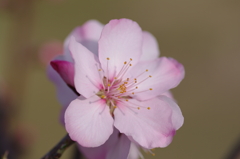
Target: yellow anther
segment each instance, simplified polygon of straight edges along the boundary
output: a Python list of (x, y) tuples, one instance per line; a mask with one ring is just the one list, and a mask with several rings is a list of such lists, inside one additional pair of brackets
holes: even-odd
[(106, 96), (104, 95), (99, 96), (103, 99), (104, 98), (106, 98)]
[(152, 88), (148, 89), (151, 90), (152, 90)]
[(110, 82), (109, 84), (108, 82), (108, 86), (111, 86)]
[(138, 89), (138, 87), (134, 87), (137, 89)]
[(115, 108), (117, 108), (117, 106), (112, 107)]
[(129, 66), (132, 66), (132, 64), (129, 64)]
[(134, 92), (131, 93), (134, 95)]
[(154, 155), (156, 154), (152, 153), (153, 156), (156, 156)]
[(134, 78), (135, 81), (138, 79)]
[(150, 78), (153, 76), (149, 75)]
[(132, 61), (132, 58), (130, 58), (130, 61)]
[(137, 83), (137, 81), (134, 82)]
[(98, 71), (101, 71), (101, 69), (98, 69)]
[(146, 108), (149, 110), (150, 110), (150, 107)]
[(124, 63), (125, 64), (127, 64), (126, 60)]
[(148, 69), (146, 69), (146, 72), (148, 72)]
[(110, 60), (110, 58), (105, 58), (108, 60)]
[(136, 108), (139, 110), (140, 110), (140, 107)]
[(117, 79), (117, 77), (114, 77), (114, 79)]
[(125, 100), (128, 101), (128, 99)]
[(118, 98), (121, 98), (119, 95)]

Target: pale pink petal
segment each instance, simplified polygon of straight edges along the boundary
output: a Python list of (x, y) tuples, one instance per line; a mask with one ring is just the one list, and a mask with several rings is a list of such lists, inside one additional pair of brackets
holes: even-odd
[(79, 43), (80, 43), (96, 55), (97, 55), (98, 51), (98, 41), (101, 35), (102, 29), (103, 29), (103, 25), (99, 22), (95, 20), (89, 20), (81, 26), (75, 28), (66, 39), (64, 43), (65, 52), (63, 53), (66, 54), (68, 56), (70, 56), (70, 53), (68, 47), (70, 40), (71, 36), (74, 36)]
[(131, 143), (129, 154), (128, 153), (128, 158), (126, 159), (140, 159), (138, 158), (144, 159), (144, 158), (139, 149), (141, 147), (134, 143)]
[(175, 100), (172, 93), (170, 92), (172, 91), (168, 91), (161, 94), (162, 95), (163, 95), (174, 100)]
[(142, 61), (153, 60), (159, 57), (160, 55), (160, 53), (157, 41), (156, 39), (151, 33), (144, 31), (143, 34), (143, 42), (142, 51), (142, 55), (140, 60)]
[(77, 92), (87, 98), (97, 93), (101, 88), (101, 80), (98, 69), (99, 69), (99, 64), (95, 55), (82, 45), (76, 41), (74, 37), (72, 37), (70, 43), (70, 50), (72, 54), (75, 64), (74, 69), (75, 67), (75, 69), (74, 83), (76, 88)]
[(100, 99), (96, 96), (83, 100), (77, 99), (71, 102), (67, 109), (65, 113), (65, 126), (68, 133), (72, 140), (76, 141), (76, 142), (82, 146), (87, 147), (96, 147), (101, 145), (105, 143), (113, 132), (113, 119), (109, 112), (110, 111), (108, 106), (106, 106), (106, 102), (104, 100)]
[(47, 75), (50, 80), (54, 83), (57, 89), (57, 96), (59, 103), (60, 101), (61, 106), (65, 106), (70, 104), (71, 101), (77, 98), (77, 94), (74, 93), (68, 86), (57, 72), (53, 69), (51, 65), (49, 65), (47, 69)]
[(140, 102), (136, 100), (132, 99), (127, 102), (119, 102), (114, 112), (115, 122), (114, 120), (114, 125), (120, 132), (125, 134), (128, 136), (132, 137), (134, 141), (136, 141), (140, 145), (145, 148), (150, 149), (158, 147), (164, 147), (168, 146), (171, 142), (177, 128), (173, 123), (172, 118), (173, 113), (172, 110), (172, 105), (171, 107), (172, 102), (169, 102), (168, 97), (163, 96), (160, 98), (155, 98), (146, 101)]
[(70, 62), (66, 61), (65, 61), (53, 60), (55, 61), (51, 61), (51, 63), (50, 63), (54, 70), (58, 72), (62, 79), (69, 85), (73, 87), (74, 87), (74, 64)]
[(116, 145), (115, 145), (111, 147), (109, 147), (110, 149), (109, 153), (107, 155), (106, 159), (127, 159), (127, 157), (129, 153), (130, 147), (130, 143), (131, 143), (127, 136), (123, 134), (119, 134), (119, 139)]
[(183, 67), (177, 66), (182, 64), (175, 65), (175, 62), (173, 62), (167, 58), (163, 57), (152, 61), (142, 62), (140, 62), (129, 72), (128, 77), (137, 78), (137, 82), (136, 84), (137, 88), (138, 89), (134, 90), (135, 95), (134, 99), (135, 98), (139, 100), (146, 100), (157, 96), (175, 87), (180, 83), (184, 76), (184, 71)]
[[(134, 65), (137, 63), (142, 53), (142, 31), (138, 24), (137, 23), (127, 19), (122, 19), (118, 20), (111, 20), (103, 29), (101, 37), (99, 41), (99, 59), (101, 63), (103, 69), (108, 72), (109, 79), (113, 78), (114, 74), (119, 72), (123, 66), (125, 61), (130, 61), (130, 57), (132, 59), (131, 64)], [(111, 60), (107, 60), (108, 57)]]
[(102, 145), (98, 147), (95, 147), (91, 148), (85, 147), (78, 145), (78, 146), (80, 150), (84, 155), (87, 159), (106, 159), (106, 157), (111, 150), (113, 146), (114, 147), (118, 143), (119, 139), (119, 132), (115, 127), (113, 132), (107, 141)]
[(184, 118), (181, 111), (179, 107), (174, 100), (175, 99), (172, 99), (168, 97), (164, 96), (166, 95), (162, 95), (157, 97), (161, 100), (164, 100), (168, 102), (170, 107), (171, 107), (172, 111), (172, 122), (173, 126), (175, 129), (176, 130), (177, 130), (182, 126), (184, 122)]

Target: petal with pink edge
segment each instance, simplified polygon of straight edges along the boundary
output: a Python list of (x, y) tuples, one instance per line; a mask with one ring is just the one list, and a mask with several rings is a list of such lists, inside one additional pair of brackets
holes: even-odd
[(174, 100), (175, 99), (172, 99), (168, 97), (165, 96), (167, 95), (162, 95), (157, 97), (161, 100), (166, 100), (168, 102), (170, 107), (171, 107), (172, 111), (172, 123), (175, 129), (177, 130), (182, 126), (184, 122), (184, 118), (181, 111), (180, 107), (178, 106)]
[[(108, 24), (107, 23), (103, 29), (102, 34), (99, 41), (99, 59), (101, 63), (103, 69), (108, 72), (109, 78), (112, 79), (114, 75), (120, 71), (123, 66), (125, 61), (129, 62), (131, 58), (132, 59), (131, 64), (134, 65), (137, 63), (142, 53), (142, 31), (138, 24), (135, 22), (131, 20), (125, 19), (122, 19), (118, 20), (111, 20)], [(107, 60), (108, 57), (111, 60)]]
[(164, 98), (168, 98), (164, 96), (161, 98), (153, 98), (153, 99), (141, 102), (132, 99), (127, 102), (122, 102), (117, 104), (117, 107), (114, 112), (115, 122), (114, 120), (114, 125), (120, 132), (125, 134), (130, 137), (140, 145), (145, 148), (150, 149), (158, 147), (165, 147), (170, 144), (175, 133), (176, 128), (172, 121), (172, 115), (173, 115), (171, 107), (172, 103)]
[[(139, 62), (130, 72), (129, 70), (128, 76), (137, 79), (137, 84), (136, 82), (137, 89), (134, 90), (135, 96), (133, 97), (139, 100), (147, 100), (162, 94), (171, 89), (175, 87), (180, 83), (184, 76), (184, 70), (182, 65), (178, 63), (178, 65), (176, 65), (173, 61), (168, 59), (168, 58), (163, 57), (152, 61), (143, 62)], [(181, 65), (182, 67), (178, 66)]]
[(81, 100), (77, 98), (77, 99), (71, 102), (67, 109), (65, 113), (65, 126), (68, 133), (72, 140), (76, 141), (76, 142), (82, 146), (87, 147), (96, 147), (101, 145), (105, 143), (113, 132), (113, 119), (109, 112), (109, 108), (104, 101), (100, 99), (96, 96), (83, 100)]
[(63, 61), (56, 60), (52, 61), (50, 62), (52, 63), (50, 63), (54, 70), (58, 72), (62, 79), (69, 85), (73, 87), (74, 87), (74, 67), (73, 63), (67, 61)]
[(157, 41), (156, 39), (151, 33), (144, 31), (143, 34), (143, 38), (142, 55), (140, 61), (154, 60), (155, 59), (159, 57), (160, 55), (160, 53)]
[(77, 92), (87, 98), (97, 93), (101, 88), (101, 80), (100, 75), (98, 70), (99, 68), (99, 63), (96, 56), (92, 53), (86, 48), (82, 45), (76, 41), (74, 37), (72, 37), (70, 43), (70, 50), (72, 54), (75, 64), (74, 69), (75, 67), (75, 70), (74, 82)]

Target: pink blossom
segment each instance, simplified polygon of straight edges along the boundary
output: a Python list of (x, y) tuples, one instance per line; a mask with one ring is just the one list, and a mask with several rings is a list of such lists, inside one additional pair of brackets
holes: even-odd
[[(58, 91), (58, 97), (61, 103), (64, 107), (62, 113), (64, 115), (65, 110), (70, 102), (78, 96), (67, 86), (75, 87), (74, 83), (68, 81), (73, 81), (74, 76), (71, 70), (73, 69), (72, 66), (74, 62), (68, 48), (67, 47), (72, 36), (74, 36), (76, 40), (88, 49), (98, 57), (98, 41), (100, 37), (102, 31), (103, 25), (96, 21), (89, 21), (81, 27), (76, 28), (65, 41), (64, 54), (60, 56), (58, 56), (55, 60), (51, 62), (53, 67), (56, 71), (55, 72), (51, 66), (48, 67), (48, 74), (51, 80), (56, 84)], [(112, 155), (115, 155), (115, 157), (109, 157), (114, 159), (120, 151), (113, 151), (113, 147), (122, 147), (125, 142), (121, 142), (120, 143), (121, 139), (117, 137), (119, 133), (117, 129), (114, 129), (114, 133), (110, 137), (104, 144), (98, 147), (92, 148), (86, 148), (79, 146), (81, 150), (89, 159), (93, 159), (97, 156), (102, 156), (102, 159), (106, 158)], [(147, 32), (143, 32), (142, 35), (143, 40), (142, 49), (141, 61), (152, 61), (156, 59), (160, 55), (156, 40), (151, 34)], [(132, 142), (130, 151), (127, 159), (136, 159), (142, 156), (138, 149), (139, 145)], [(180, 116), (181, 120), (181, 112), (179, 108), (174, 106), (170, 108), (173, 113), (172, 118), (172, 123), (176, 123), (174, 117), (176, 118)], [(183, 78), (184, 74), (184, 70), (181, 64), (175, 61), (174, 65), (179, 70), (182, 77), (178, 78)], [(167, 92), (162, 93), (162, 95), (172, 98), (171, 93)], [(127, 154), (129, 150), (126, 148), (121, 152), (123, 156)], [(126, 139), (127, 135), (126, 137), (123, 133), (120, 137)], [(133, 141), (132, 137), (128, 136), (132, 141)], [(81, 100), (85, 99), (82, 95)], [(69, 64), (69, 70), (66, 66)], [(130, 142), (128, 139), (128, 143)], [(110, 153), (114, 152), (114, 154)]]
[[(82, 99), (78, 98), (72, 101), (65, 111), (65, 126), (71, 138), (84, 147), (97, 147), (103, 145), (109, 138), (115, 128), (130, 139), (145, 148), (149, 149), (168, 146), (171, 142), (176, 130), (182, 126), (183, 122), (183, 117), (180, 108), (172, 99), (167, 97), (162, 94), (175, 87), (180, 83), (184, 76), (184, 70), (182, 65), (171, 59), (165, 57), (159, 58), (149, 58), (148, 61), (141, 61), (142, 53), (152, 44), (148, 39), (145, 43), (144, 34), (148, 34), (151, 39), (150, 33), (143, 32), (136, 22), (126, 19), (112, 20), (102, 29), (101, 36), (98, 42), (98, 56), (91, 50), (79, 42), (78, 37), (73, 36), (69, 38), (69, 46), (74, 62), (74, 86), (79, 94), (87, 99)], [(156, 50), (151, 46), (149, 50)], [(153, 55), (157, 55), (157, 50)]]

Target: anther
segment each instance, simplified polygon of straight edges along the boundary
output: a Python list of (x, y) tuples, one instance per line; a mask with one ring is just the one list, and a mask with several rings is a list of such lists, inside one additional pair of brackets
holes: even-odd
[(126, 60), (124, 63), (125, 64), (127, 64)]
[(152, 90), (152, 88), (148, 89), (151, 90)]
[(153, 76), (149, 75), (150, 78)]
[(128, 101), (128, 99), (125, 100)]
[(98, 69), (98, 71), (101, 71), (101, 69)]
[(110, 58), (105, 58), (108, 60), (110, 60)]
[(138, 87), (134, 87), (137, 89), (138, 89)]
[(134, 92), (131, 93), (134, 95)]
[(115, 105), (113, 108), (117, 108)]
[(149, 110), (150, 110), (150, 107), (146, 108)]
[(132, 66), (132, 64), (129, 64), (129, 66)]
[(139, 110), (140, 110), (140, 107), (136, 108)]
[(148, 69), (146, 69), (146, 72), (148, 72)]
[(132, 61), (132, 58), (130, 58), (130, 61)]

